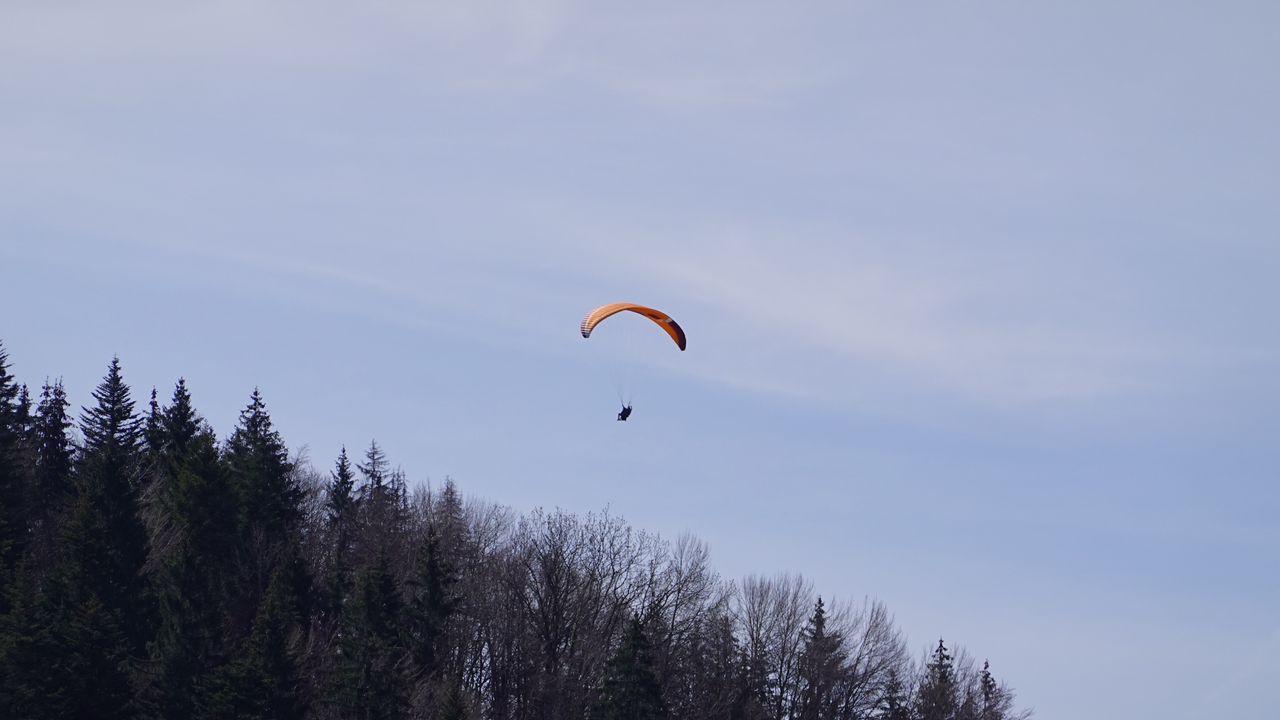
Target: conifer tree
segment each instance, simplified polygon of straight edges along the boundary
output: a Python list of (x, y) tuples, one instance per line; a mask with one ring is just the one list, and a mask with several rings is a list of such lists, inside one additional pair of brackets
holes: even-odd
[(88, 590), (110, 610), (119, 612), (134, 653), (140, 656), (150, 635), (150, 602), (142, 571), (147, 558), (148, 538), (139, 512), (140, 430), (129, 388), (123, 381), (118, 358), (113, 358), (104, 379), (93, 392), (94, 406), (81, 409), (80, 430), (84, 444), (76, 469), (77, 491), (101, 518), (89, 527), (101, 529), (102, 535), (94, 540), (109, 553), (103, 566), (87, 570), (83, 579), (92, 585)]
[(364, 720), (393, 720), (406, 716), (408, 691), (403, 666), (407, 653), (403, 637), (403, 607), (387, 553), (379, 552), (373, 564), (362, 573), (352, 602), (345, 607), (338, 672), (332, 694), (342, 716)]
[(973, 691), (972, 687), (966, 686), (963, 690), (962, 698), (957, 708), (955, 716), (956, 720), (979, 720), (979, 715), (980, 709), (978, 697)]
[(990, 671), (989, 661), (984, 661), (983, 668), (979, 678), (979, 698), (977, 717), (981, 720), (1005, 720), (1016, 717), (1021, 718), (1028, 717), (1029, 713), (1014, 714), (1013, 707), (1014, 700), (1012, 691), (998, 684)]
[(373, 440), (365, 455), (365, 463), (356, 465), (364, 479), (357, 493), (360, 515), (360, 539), (358, 543), (361, 565), (368, 565), (379, 552), (389, 552), (393, 546), (404, 541), (407, 512), (407, 493), (403, 476), (399, 471), (392, 471), (381, 448)]
[(954, 720), (958, 708), (957, 689), (952, 658), (946, 649), (941, 638), (926, 667), (925, 675), (921, 682), (917, 697), (917, 714), (921, 720)]
[(35, 453), (35, 464), (32, 488), (28, 498), (28, 522), (35, 553), (34, 563), (41, 574), (52, 567), (61, 525), (75, 498), (76, 493), (72, 477), (74, 448), (68, 433), (72, 423), (66, 411), (69, 406), (61, 380), (51, 385), (47, 381), (43, 387), (32, 434)]
[(446, 625), (457, 604), (454, 590), (457, 580), (452, 564), (443, 556), (440, 539), (434, 525), (429, 525), (416, 559), (413, 574), (408, 583), (409, 597), (406, 612), (406, 625), (409, 647), (420, 677), (430, 680), (436, 680), (445, 651)]
[(159, 422), (159, 439), (157, 446), (165, 461), (171, 465), (180, 465), (187, 456), (190, 443), (201, 433), (204, 422), (194, 408), (190, 393), (186, 386), (185, 378), (178, 379), (169, 405), (163, 409)]
[(224, 663), (245, 636), (227, 633), (227, 628), (240, 626), (230, 621), (232, 599), (238, 597), (236, 579), (238, 551), (242, 546), (238, 520), (238, 499), (222, 466), (213, 432), (196, 412), (183, 379), (177, 382), (172, 401), (160, 415), (153, 468), (151, 520), (154, 550), (150, 568), (159, 604), (158, 633), (151, 652), (155, 668), (148, 698), (160, 717), (193, 717), (214, 702)]
[(325, 524), (328, 546), (328, 551), (323, 572), (324, 599), (322, 605), (331, 616), (338, 615), (351, 587), (351, 548), (355, 535), (357, 512), (354, 475), (344, 446), (332, 472), (325, 505)]
[(121, 720), (137, 715), (129, 679), (129, 641), (122, 626), (120, 611), (105, 606), (94, 592), (95, 581), (112, 562), (108, 548), (102, 544), (106, 519), (86, 495), (81, 495), (66, 526), (66, 547), (56, 571), (38, 589), (28, 580), (19, 594), (21, 601), (3, 621), (3, 641), (0, 645), (0, 703), (11, 717), (33, 718), (98, 718)]
[(262, 534), (270, 546), (284, 547), (295, 539), (301, 516), (302, 491), (293, 475), (293, 465), (288, 458), (288, 451), (278, 432), (274, 429), (259, 390), (254, 389), (248, 406), (240, 414), (239, 424), (227, 441), (226, 463), (231, 483), (239, 495), (242, 527), (245, 532)]
[(306, 715), (307, 703), (303, 693), (296, 650), (293, 645), (301, 618), (297, 611), (299, 601), (294, 595), (288, 568), (282, 565), (273, 575), (267, 593), (255, 619), (251, 636), (237, 654), (237, 659), (222, 671), (200, 714), (208, 718), (243, 719), (301, 720)]
[[(26, 522), (26, 490), (28, 479), (25, 467), (24, 448), (27, 431), (22, 402), (18, 401), (22, 390), (8, 368), (8, 354), (0, 343), (0, 590), (12, 583), (16, 566), (25, 552), (27, 543)], [(0, 613), (7, 609), (7, 600), (0, 591)]]
[(817, 601), (806, 632), (806, 644), (801, 661), (801, 698), (799, 720), (822, 720), (832, 715), (833, 691), (844, 663), (844, 654), (841, 647), (843, 639), (837, 634), (829, 633), (826, 627), (826, 612), (821, 596)]
[(152, 653), (156, 672), (149, 696), (160, 717), (192, 717), (209, 703), (210, 694), (216, 691), (215, 672), (222, 666), (235, 638), (226, 637), (224, 630), (229, 594), (233, 591), (234, 557), (228, 549), (236, 547), (235, 498), (221, 471), (214, 439), (210, 432), (201, 432), (185, 443), (187, 455), (173, 477), (162, 479), (165, 490), (156, 544), (163, 552), (155, 558), (154, 581), (159, 602), (159, 629)]
[(150, 394), (147, 416), (143, 428), (143, 441), (145, 453), (149, 461), (156, 462), (163, 447), (165, 434), (163, 414), (157, 396), (157, 390), (153, 387)]
[(354, 475), (344, 446), (341, 450), (332, 473), (326, 505), (326, 522), (331, 529), (349, 534), (356, 503)]
[(667, 716), (661, 690), (655, 671), (649, 642), (640, 619), (633, 616), (626, 629), (619, 647), (607, 664), (601, 689), (601, 697), (594, 714), (595, 720), (657, 720)]
[[(236, 495), (238, 506), (238, 591), (233, 598), (232, 612), (235, 633), (239, 635), (248, 632), (271, 578), (279, 567), (288, 562), (290, 549), (300, 541), (303, 492), (298, 483), (283, 440), (273, 426), (259, 391), (255, 389), (248, 405), (240, 414), (239, 423), (227, 441), (224, 462), (227, 479)], [(301, 564), (290, 564), (288, 571), (301, 573), (289, 581), (306, 597), (309, 583)]]
[(907, 693), (900, 675), (896, 668), (891, 668), (877, 704), (875, 717), (879, 720), (912, 720), (911, 707)]
[(684, 715), (712, 720), (734, 720), (758, 717), (752, 710), (753, 701), (748, 697), (745, 669), (741, 663), (742, 653), (733, 631), (733, 620), (726, 612), (717, 612), (691, 641), (689, 652), (691, 656), (686, 669), (691, 677), (685, 678), (690, 688), (689, 706)]

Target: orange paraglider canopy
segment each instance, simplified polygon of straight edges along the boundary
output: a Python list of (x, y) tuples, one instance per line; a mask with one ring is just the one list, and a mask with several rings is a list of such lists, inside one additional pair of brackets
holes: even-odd
[(595, 327), (605, 319), (622, 311), (631, 311), (648, 318), (661, 327), (672, 339), (683, 352), (686, 347), (686, 336), (681, 327), (668, 315), (656, 309), (630, 303), (612, 303), (596, 308), (586, 315), (581, 324), (581, 333), (584, 338), (588, 338)]

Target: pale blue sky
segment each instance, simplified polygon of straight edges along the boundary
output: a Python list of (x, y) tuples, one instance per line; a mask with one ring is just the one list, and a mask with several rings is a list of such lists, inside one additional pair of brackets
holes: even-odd
[[(375, 437), (415, 481), (454, 477), (467, 493), (525, 510), (536, 505), (611, 511), (667, 537), (689, 529), (707, 541), (723, 574), (803, 572), (826, 597), (882, 597), (920, 648), (942, 633), (992, 664), (1041, 718), (1271, 718), (1280, 672), (1280, 442), (1280, 218), (1279, 5), (1261, 2), (1031, 2), (661, 3), (32, 3), (0, 3), (0, 308), (14, 371), (30, 384), (61, 375), (80, 405), (117, 352), (139, 399), (185, 374), (198, 406), (224, 435), (257, 385), (287, 440), (325, 468), (343, 443), (358, 450)], [(621, 299), (667, 308), (689, 331), (689, 352), (632, 340), (639, 391), (632, 423), (613, 423), (615, 395), (600, 358), (637, 324), (583, 342), (576, 324), (590, 306)]]

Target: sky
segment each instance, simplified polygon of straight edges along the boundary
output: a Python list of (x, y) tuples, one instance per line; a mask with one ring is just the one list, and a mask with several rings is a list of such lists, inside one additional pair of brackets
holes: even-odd
[[(1280, 6), (1267, 2), (486, 2), (0, 2), (0, 334), (16, 376), (34, 386), (58, 377), (81, 406), (116, 354), (139, 402), (185, 377), (197, 406), (224, 437), (256, 386), (289, 445), (325, 470), (343, 446), (358, 454), (375, 438), (414, 483), (456, 481), (467, 496), (515, 507), (610, 512), (669, 539), (688, 531), (706, 541), (723, 576), (801, 572), (827, 598), (884, 600), (918, 652), (941, 636), (985, 659), (1039, 718), (1271, 718), (1280, 672), (1280, 408), (1280, 132), (1280, 96), (1274, 91)], [(666, 309), (689, 333), (684, 354), (642, 319), (619, 317), (583, 341), (577, 323), (591, 307), (620, 300)], [(632, 420), (616, 423), (619, 377), (635, 392)]]

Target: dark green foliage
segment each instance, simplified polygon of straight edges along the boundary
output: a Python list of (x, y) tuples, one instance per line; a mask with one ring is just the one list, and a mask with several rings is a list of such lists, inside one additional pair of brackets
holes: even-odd
[(239, 423), (227, 441), (223, 461), (226, 479), (235, 495), (238, 523), (236, 558), (238, 567), (236, 592), (231, 599), (232, 630), (238, 637), (248, 632), (271, 578), (300, 538), (302, 490), (297, 483), (285, 444), (273, 427), (259, 391), (255, 389), (248, 405), (240, 414)]
[(354, 475), (344, 446), (332, 472), (325, 505), (324, 529), (326, 534), (326, 551), (322, 573), (323, 597), (320, 606), (325, 614), (330, 618), (338, 616), (344, 601), (351, 589), (352, 544), (356, 536), (358, 507), (356, 503)]
[(273, 427), (259, 391), (255, 389), (247, 408), (241, 412), (239, 424), (227, 441), (225, 462), (229, 478), (239, 497), (242, 531), (263, 536), (267, 545), (286, 546), (294, 537), (299, 525), (302, 493), (293, 475), (293, 467), (282, 439)]
[(157, 389), (152, 388), (149, 399), (147, 416), (143, 426), (142, 436), (144, 451), (148, 459), (154, 462), (159, 456), (164, 444), (164, 416), (157, 398)]
[(344, 446), (337, 460), (331, 478), (330, 488), (326, 504), (326, 521), (330, 528), (344, 534), (337, 536), (338, 544), (343, 545), (342, 539), (349, 540), (350, 524), (353, 520), (356, 502), (354, 474)]
[(214, 682), (214, 689), (204, 701), (200, 714), (210, 718), (245, 719), (300, 720), (306, 715), (307, 707), (299, 674), (296, 644), (301, 616), (297, 611), (299, 602), (293, 591), (287, 568), (283, 567), (272, 576), (269, 588), (254, 623), (251, 636), (237, 654), (238, 659), (224, 668)]
[(910, 702), (902, 680), (896, 668), (889, 670), (888, 677), (877, 704), (875, 717), (879, 720), (912, 720), (913, 716)]
[(28, 498), (27, 520), (34, 554), (33, 563), (40, 570), (52, 567), (61, 525), (76, 496), (72, 475), (75, 450), (68, 433), (73, 424), (66, 411), (69, 406), (61, 381), (51, 385), (47, 381), (42, 390), (32, 435), (35, 459), (33, 482)]
[[(224, 477), (212, 433), (205, 431), (183, 441), (187, 455), (182, 458), (170, 457), (166, 464), (175, 465), (176, 475), (160, 479), (153, 574), (159, 601), (159, 631), (151, 652), (157, 669), (152, 690), (152, 700), (162, 717), (190, 717), (212, 691), (212, 672), (222, 665), (237, 639), (225, 632), (229, 601), (235, 586), (235, 551), (238, 539), (235, 496)], [(179, 446), (169, 443), (167, 453)]]
[(718, 613), (702, 628), (702, 632), (691, 638), (688, 653), (681, 663), (683, 670), (673, 681), (686, 687), (687, 705), (678, 716), (702, 718), (709, 720), (733, 720), (762, 717), (763, 711), (749, 692), (744, 657), (734, 634), (733, 619), (726, 613)]
[(91, 588), (101, 584), (100, 577), (109, 573), (112, 562), (109, 547), (101, 542), (104, 528), (102, 516), (85, 495), (81, 497), (67, 526), (64, 560), (38, 591), (28, 584), (18, 593), (23, 599), (3, 621), (3, 642), (0, 646), (0, 703), (12, 717), (45, 718), (101, 718), (119, 719), (135, 717), (136, 709), (128, 671), (130, 642), (124, 631), (121, 612), (103, 604)]
[(327, 484), (292, 461), (256, 390), (224, 446), (194, 408), (184, 380), (178, 381), (170, 404), (162, 408), (153, 390), (145, 419), (137, 416), (115, 359), (80, 418), (83, 446), (75, 449), (61, 383), (45, 383), (37, 409), (10, 373), (0, 346), (0, 549), (6, 590), (0, 594), (0, 716), (28, 718), (267, 719), (425, 718), (429, 720), (635, 720), (1021, 720), (1010, 689), (948, 653), (942, 643), (919, 667), (908, 662), (891, 624), (833, 614), (801, 584), (761, 585), (750, 606), (694, 554), (607, 518), (600, 522), (563, 512), (524, 518), (498, 505), (464, 504), (454, 482), (409, 496), (403, 476), (373, 442), (357, 469), (342, 451)]
[(371, 562), (376, 553), (390, 550), (393, 546), (406, 541), (405, 532), (408, 512), (407, 503), (407, 492), (403, 476), (398, 470), (392, 471), (382, 450), (374, 440), (366, 452), (365, 463), (356, 466), (365, 479), (357, 491), (361, 527), (362, 565)]
[(361, 574), (354, 597), (344, 609), (341, 655), (338, 660), (336, 683), (332, 689), (333, 702), (341, 709), (340, 716), (365, 720), (391, 720), (406, 716), (408, 707), (408, 680), (404, 667), (408, 656), (403, 633), (403, 606), (389, 559), (385, 553), (379, 553), (374, 563)]
[(957, 687), (952, 658), (946, 649), (941, 638), (926, 667), (918, 692), (916, 705), (918, 717), (922, 720), (953, 720), (958, 709)]
[(429, 525), (426, 535), (419, 550), (413, 573), (408, 583), (409, 597), (406, 610), (406, 626), (409, 649), (420, 677), (433, 679), (438, 676), (439, 663), (444, 652), (446, 625), (457, 604), (454, 589), (457, 579), (451, 564), (443, 555), (440, 540), (434, 525)]
[(142, 573), (148, 551), (148, 537), (140, 516), (139, 500), (140, 472), (140, 430), (128, 386), (123, 382), (118, 358), (113, 358), (106, 376), (92, 393), (96, 403), (81, 412), (80, 429), (84, 444), (76, 470), (78, 490), (84, 502), (89, 504), (96, 519), (86, 526), (99, 535), (86, 540), (86, 545), (99, 544), (106, 554), (103, 567), (86, 574), (85, 581), (92, 584), (89, 589), (107, 608), (120, 613), (125, 632), (130, 639), (132, 652), (141, 655), (149, 638), (151, 625), (149, 595)]
[(984, 661), (983, 668), (979, 676), (978, 691), (979, 697), (977, 715), (978, 720), (1005, 720), (1009, 718), (1022, 718), (1027, 716), (1014, 713), (1012, 692), (1008, 688), (1000, 686), (989, 670), (989, 661)]
[[(22, 391), (8, 368), (8, 354), (0, 344), (0, 590), (12, 581), (18, 562), (25, 552), (27, 542), (26, 523), (26, 488), (28, 484), (26, 445), (29, 400), (20, 403), (19, 398)], [(0, 611), (5, 610), (4, 599), (0, 596)]]
[(657, 677), (655, 673), (651, 648), (642, 623), (638, 617), (633, 617), (628, 624), (619, 646), (607, 665), (601, 689), (601, 696), (593, 715), (596, 720), (655, 720), (666, 717), (666, 711)]
[(820, 596), (808, 625), (805, 649), (801, 661), (801, 674), (802, 690), (799, 720), (820, 720), (834, 716), (834, 690), (843, 669), (844, 655), (840, 636), (827, 630), (826, 610)]

